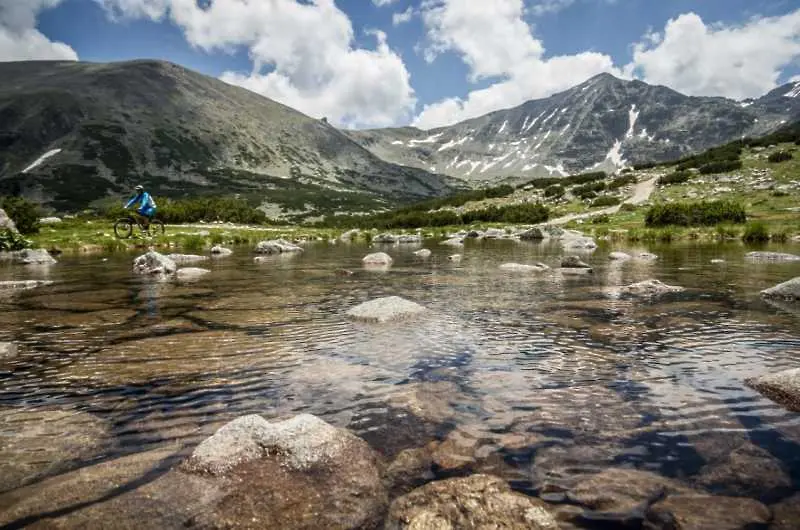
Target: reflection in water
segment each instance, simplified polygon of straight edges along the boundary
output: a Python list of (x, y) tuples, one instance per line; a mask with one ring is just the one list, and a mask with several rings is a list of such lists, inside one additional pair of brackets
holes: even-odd
[[(0, 474), (14, 462), (2, 490), (99, 458), (153, 448), (176, 441), (193, 445), (231, 418), (253, 412), (271, 417), (308, 411), (357, 432), (390, 458), (404, 447), (421, 447), (435, 438), (472, 453), (464, 458), (478, 468), (501, 474), (523, 489), (535, 489), (547, 482), (569, 482), (581, 474), (624, 463), (674, 476), (732, 487), (736, 481), (718, 470), (734, 455), (754, 466), (777, 466), (785, 480), (764, 490), (799, 489), (800, 419), (742, 385), (748, 375), (795, 366), (800, 350), (800, 315), (792, 308), (773, 307), (759, 300), (758, 291), (800, 274), (797, 263), (756, 265), (743, 262), (744, 248), (717, 246), (626, 249), (632, 253), (648, 250), (661, 256), (655, 261), (609, 262), (607, 248), (583, 256), (594, 268), (594, 274), (567, 277), (557, 270), (562, 253), (557, 245), (467, 241), (460, 263), (447, 260), (453, 250), (432, 243), (433, 255), (425, 261), (413, 255), (418, 246), (383, 246), (395, 261), (387, 271), (365, 270), (360, 259), (375, 248), (353, 245), (310, 245), (303, 254), (255, 263), (248, 249), (209, 263), (212, 273), (190, 287), (131, 276), (130, 256), (65, 258), (47, 272), (54, 285), (0, 300), (0, 340), (17, 343), (17, 355), (0, 360), (0, 418), (14, 418), (0, 424)], [(383, 295), (402, 295), (433, 310), (424, 318), (380, 325), (351, 322), (344, 315), (353, 305)], [(652, 278), (687, 289), (652, 301), (609, 297), (608, 289)], [(554, 270), (524, 274), (499, 271), (500, 263), (546, 263)], [(37, 465), (36, 449), (46, 439), (52, 446), (48, 465)], [(40, 425), (56, 417), (65, 443)], [(2, 278), (22, 278), (28, 271), (8, 267), (0, 270)], [(70, 451), (78, 429), (83, 429), (85, 452)], [(709, 263), (724, 257), (725, 267)]]

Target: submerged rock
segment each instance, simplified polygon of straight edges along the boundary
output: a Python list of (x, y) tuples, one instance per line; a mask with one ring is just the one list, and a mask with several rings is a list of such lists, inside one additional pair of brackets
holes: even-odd
[(609, 259), (612, 260), (620, 261), (624, 261), (632, 259), (632, 258), (633, 257), (626, 253), (622, 252), (613, 252), (609, 254)]
[(764, 262), (766, 261), (771, 262), (800, 261), (800, 256), (786, 253), (782, 253), (762, 251), (756, 251), (754, 252), (750, 252), (745, 255), (745, 259), (751, 261)]
[(17, 351), (17, 347), (14, 343), (6, 342), (0, 342), (0, 359), (10, 358), (16, 356)]
[(347, 311), (347, 315), (357, 320), (382, 323), (394, 320), (403, 319), (428, 311), (426, 308), (416, 303), (397, 296), (389, 296), (372, 300), (358, 305)]
[(396, 500), (392, 503), (384, 526), (385, 530), (444, 530), (473, 528), (477, 529), (532, 530), (558, 530), (559, 525), (542, 501), (513, 491), (505, 481), (493, 476), (477, 474), (464, 478), (456, 478), (429, 483)]
[(644, 528), (655, 530), (690, 529), (705, 530), (747, 530), (751, 528), (765, 526), (771, 519), (771, 512), (765, 505), (753, 499), (742, 497), (726, 497), (695, 494), (697, 495), (680, 495), (670, 496), (654, 504), (647, 510)]
[(800, 412), (800, 368), (794, 368), (779, 372), (745, 379), (744, 383), (768, 398), (790, 410), (796, 412)]
[(460, 254), (452, 254), (454, 255), (449, 255), (447, 259), (452, 262), (459, 262), (462, 260), (463, 256)]
[(201, 268), (189, 267), (177, 269), (176, 278), (180, 281), (189, 281), (196, 280), (205, 275), (211, 272), (210, 270)]
[(623, 295), (649, 297), (659, 296), (664, 294), (684, 291), (683, 287), (667, 285), (656, 279), (651, 279), (620, 287), (617, 292)]
[(640, 252), (642, 253), (638, 253), (633, 256), (636, 260), (643, 261), (654, 261), (658, 259), (658, 256), (654, 254), (647, 252)]
[(365, 265), (372, 265), (387, 266), (392, 264), (394, 260), (391, 256), (386, 253), (382, 252), (378, 252), (369, 254), (362, 259), (362, 263)]
[(166, 256), (151, 250), (145, 254), (135, 258), (133, 265), (134, 272), (141, 274), (173, 274), (177, 269), (175, 262)]
[(440, 243), (441, 245), (454, 246), (463, 246), (464, 242), (463, 238), (450, 238)]
[(768, 299), (779, 299), (793, 301), (800, 300), (800, 276), (792, 279), (762, 291), (761, 292), (761, 296)]
[(499, 269), (512, 272), (531, 273), (538, 272), (542, 272), (550, 269), (547, 265), (540, 263), (534, 265), (514, 263), (506, 263), (499, 266)]
[(562, 258), (561, 264), (561, 268), (573, 268), (577, 269), (580, 268), (587, 269), (591, 269), (591, 266), (582, 261), (579, 256), (566, 256)]
[(432, 253), (429, 249), (424, 248), (416, 251), (414, 253), (415, 256), (419, 257), (424, 259), (429, 257), (433, 254)]
[(301, 247), (283, 239), (279, 239), (275, 240), (268, 240), (259, 242), (254, 251), (261, 254), (276, 254), (285, 253), (304, 252)]
[(36, 288), (42, 286), (51, 285), (53, 281), (35, 280), (12, 280), (8, 281), (0, 281), (0, 292), (7, 290), (24, 290)]
[(406, 449), (398, 453), (386, 470), (386, 475), (387, 485), (395, 495), (401, 495), (407, 493), (415, 488), (423, 485), (433, 479), (434, 475), (431, 469), (432, 465), (432, 456), (430, 451), (426, 448), (414, 448), (410, 449)]
[(210, 258), (207, 256), (196, 255), (186, 254), (170, 254), (165, 257), (170, 259), (177, 264), (186, 264), (206, 261)]

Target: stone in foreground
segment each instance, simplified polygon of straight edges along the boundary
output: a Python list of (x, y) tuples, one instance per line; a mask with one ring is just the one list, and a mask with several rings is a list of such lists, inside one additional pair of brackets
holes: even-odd
[(255, 249), (255, 253), (266, 254), (274, 254), (298, 252), (303, 252), (302, 248), (288, 241), (281, 239), (270, 240), (259, 242)]
[(762, 297), (769, 299), (774, 299), (794, 301), (800, 300), (800, 276), (787, 281), (765, 290), (761, 291)]
[(347, 315), (354, 319), (369, 322), (376, 322), (380, 323), (407, 318), (428, 311), (426, 308), (416, 303), (397, 296), (388, 296), (365, 302), (348, 310)]
[(650, 529), (744, 530), (752, 528), (763, 528), (771, 519), (771, 512), (765, 505), (751, 498), (702, 495), (679, 495), (671, 496), (651, 506), (647, 511), (643, 528)]
[(800, 412), (800, 368), (794, 368), (779, 372), (746, 379), (744, 383), (768, 398), (790, 410), (796, 412)]
[(513, 491), (505, 481), (493, 476), (478, 474), (463, 478), (457, 478), (433, 482), (397, 499), (392, 503), (384, 528), (388, 530), (439, 530), (474, 529), (535, 530), (558, 530), (558, 523), (542, 501)]
[(133, 267), (134, 272), (141, 274), (173, 274), (177, 269), (175, 262), (166, 256), (154, 251), (150, 251), (145, 254), (138, 257), (134, 260)]

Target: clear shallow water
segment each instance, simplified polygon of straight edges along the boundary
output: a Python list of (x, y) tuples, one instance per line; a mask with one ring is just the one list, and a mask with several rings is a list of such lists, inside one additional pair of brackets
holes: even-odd
[[(270, 417), (307, 411), (357, 433), (390, 458), (400, 450), (448, 437), (472, 447), (477, 469), (498, 473), (525, 491), (612, 465), (628, 464), (693, 481), (709, 467), (726, 461), (733, 449), (749, 442), (765, 451), (752, 465), (774, 462), (785, 475), (780, 485), (762, 485), (759, 495), (773, 488), (776, 498), (800, 488), (800, 418), (742, 385), (744, 377), (800, 365), (800, 309), (773, 306), (759, 300), (759, 290), (800, 275), (798, 263), (753, 264), (744, 261), (745, 247), (721, 245), (613, 248), (631, 251), (649, 250), (661, 256), (657, 262), (610, 263), (606, 247), (583, 257), (596, 268), (592, 276), (567, 278), (556, 272), (537, 275), (504, 272), (497, 267), (506, 262), (558, 264), (563, 253), (556, 245), (469, 241), (462, 251), (427, 243), (435, 255), (425, 262), (413, 257), (413, 245), (383, 246), (396, 260), (389, 272), (364, 271), (359, 260), (374, 246), (311, 244), (303, 255), (275, 257), (267, 263), (253, 264), (251, 249), (239, 248), (234, 256), (201, 264), (213, 273), (192, 284), (159, 283), (130, 274), (132, 255), (64, 257), (50, 269), (0, 268), (0, 279), (47, 278), (56, 284), (0, 299), (0, 340), (16, 343), (18, 355), (0, 360), (0, 464), (20, 464), (0, 488), (2, 492), (68, 468), (172, 443), (196, 444), (229, 419), (252, 412)], [(350, 322), (343, 313), (358, 303), (383, 295), (402, 295), (433, 310), (425, 319), (379, 325)], [(688, 290), (650, 302), (609, 297), (605, 289), (653, 277)], [(460, 264), (446, 261), (453, 251), (465, 254)]]

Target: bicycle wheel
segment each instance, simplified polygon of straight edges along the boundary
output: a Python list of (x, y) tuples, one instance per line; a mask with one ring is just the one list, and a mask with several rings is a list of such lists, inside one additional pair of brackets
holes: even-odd
[(151, 235), (163, 235), (165, 232), (165, 226), (163, 222), (159, 220), (151, 220), (149, 227), (149, 231)]
[(116, 236), (121, 239), (126, 239), (131, 237), (133, 228), (135, 221), (130, 218), (119, 218), (115, 223), (113, 228)]

